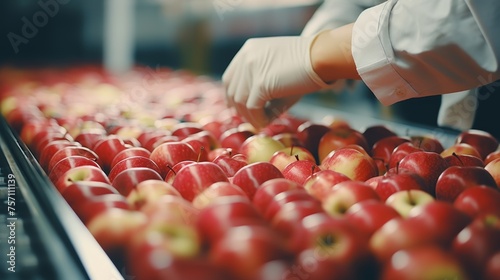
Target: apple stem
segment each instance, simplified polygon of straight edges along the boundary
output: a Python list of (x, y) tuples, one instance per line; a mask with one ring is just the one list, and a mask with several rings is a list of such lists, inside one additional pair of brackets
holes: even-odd
[(415, 206), (416, 204), (413, 198), (411, 190), (407, 190), (409, 201), (410, 205)]
[(463, 165), (464, 167), (464, 164), (460, 157), (454, 152), (451, 154), (456, 157), (460, 163), (462, 167)]
[(170, 171), (174, 173), (175, 176), (176, 174), (176, 173), (174, 169), (171, 167), (173, 166), (167, 165), (167, 167)]
[(299, 160), (299, 156), (297, 155), (293, 156), (295, 157), (298, 162)]
[(198, 153), (197, 162), (200, 162), (202, 152), (204, 151), (204, 146), (201, 146), (200, 148), (200, 152)]
[(293, 144), (290, 148), (290, 157), (293, 153), (294, 145), (293, 147)]
[(424, 139), (420, 138), (418, 140), (418, 145), (416, 145), (420, 148), (421, 148), (423, 140)]

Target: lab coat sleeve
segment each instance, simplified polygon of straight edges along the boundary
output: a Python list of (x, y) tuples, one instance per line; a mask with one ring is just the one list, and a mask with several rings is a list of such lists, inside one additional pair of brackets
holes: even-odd
[(379, 3), (383, 0), (325, 0), (315, 12), (304, 28), (301, 35), (307, 36), (311, 36), (318, 33), (323, 30), (332, 29), (354, 22), (361, 12), (367, 8)]
[(419, 0), (389, 0), (384, 3), (363, 11), (354, 23), (352, 41), (352, 53), (358, 72), (363, 80), (383, 105), (389, 105), (406, 99), (461, 91), (485, 85), (500, 79), (499, 67), (500, 40), (497, 34), (500, 23), (500, 2), (496, 0)]

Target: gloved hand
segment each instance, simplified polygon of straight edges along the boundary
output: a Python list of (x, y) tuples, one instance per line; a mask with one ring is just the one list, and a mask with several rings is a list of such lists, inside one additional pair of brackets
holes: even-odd
[(308, 37), (290, 36), (288, 37), (276, 37), (249, 39), (235, 56), (223, 75), (222, 80), (227, 90), (226, 95), (228, 105), (234, 107), (241, 116), (256, 128), (262, 128), (274, 119), (287, 110), (304, 95), (331, 86), (322, 81), (312, 68), (310, 57), (310, 49), (315, 37)]

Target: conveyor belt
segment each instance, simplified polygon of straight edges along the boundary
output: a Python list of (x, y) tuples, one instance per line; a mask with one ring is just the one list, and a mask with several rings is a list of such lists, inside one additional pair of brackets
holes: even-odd
[(0, 279), (20, 279), (24, 280), (37, 279), (64, 280), (93, 279), (103, 279), (110, 280), (123, 278), (117, 269), (81, 222), (69, 206), (54, 188), (28, 149), (18, 138), (8, 126), (4, 118), (0, 116), (0, 198), (1, 202), (0, 219)]

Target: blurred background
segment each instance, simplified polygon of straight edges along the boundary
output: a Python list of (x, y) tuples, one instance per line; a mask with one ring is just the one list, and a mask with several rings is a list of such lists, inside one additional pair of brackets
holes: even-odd
[[(315, 0), (111, 0), (7, 0), (0, 3), (0, 29), (2, 36), (0, 42), (0, 62), (2, 67), (54, 67), (84, 64), (100, 64), (112, 71), (121, 72), (135, 65), (147, 66), (153, 70), (158, 67), (167, 67), (187, 70), (200, 75), (206, 75), (219, 79), (232, 58), (247, 39), (253, 37), (288, 35), (298, 35), (322, 1)], [(343, 89), (334, 95), (313, 94), (307, 97), (311, 101), (326, 106), (381, 119), (402, 121), (435, 127), (441, 97), (430, 97), (404, 101), (389, 107), (382, 107), (363, 84), (359, 83)], [(475, 128), (484, 128), (489, 115), (476, 120)]]

